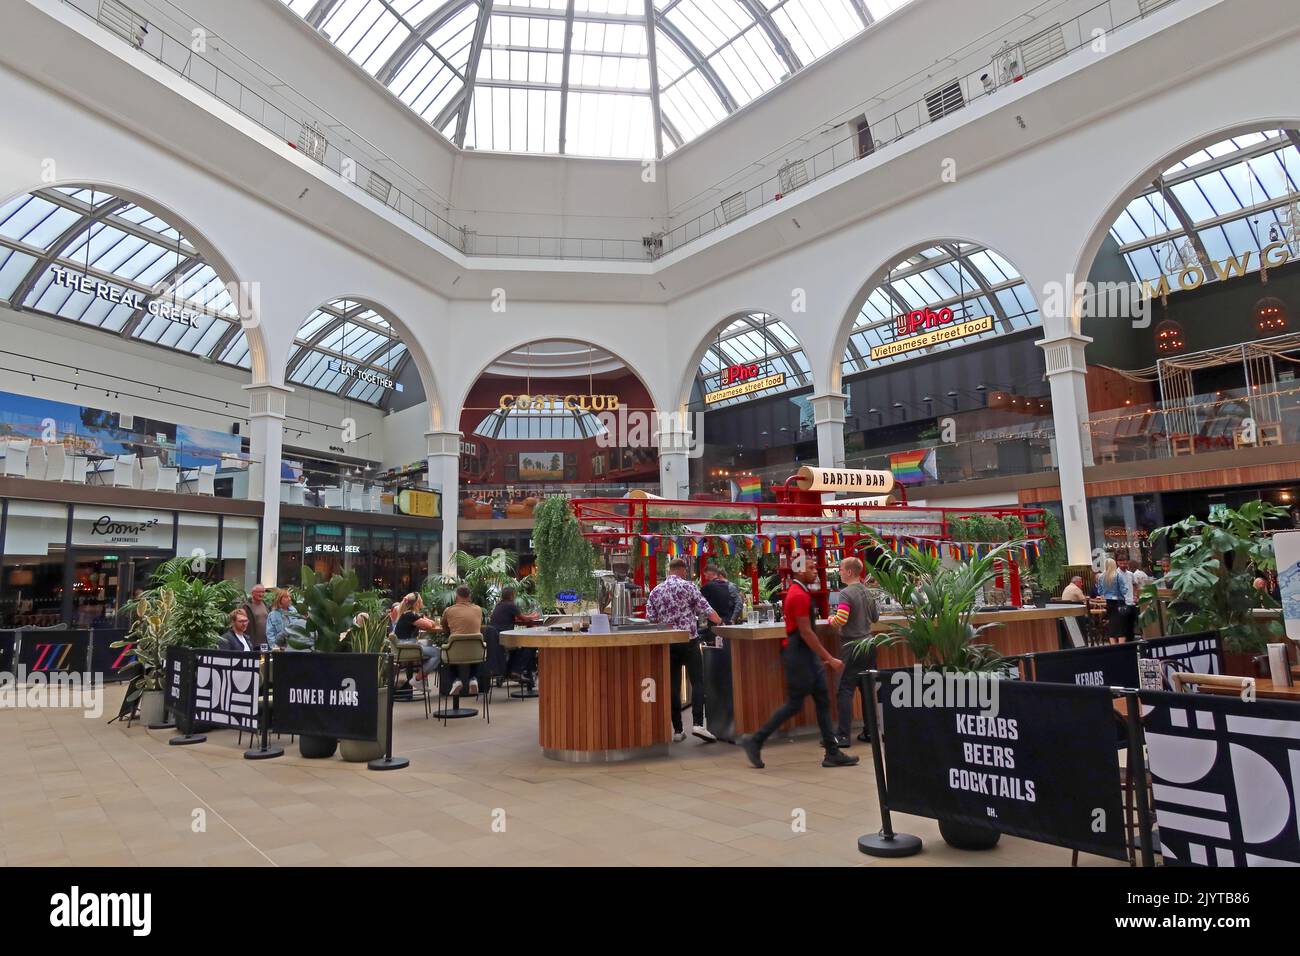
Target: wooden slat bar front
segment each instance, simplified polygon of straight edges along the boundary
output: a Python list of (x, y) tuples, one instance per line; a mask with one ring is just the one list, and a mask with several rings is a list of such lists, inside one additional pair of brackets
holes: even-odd
[[(715, 633), (729, 641), (732, 658), (732, 687), (735, 730), (738, 735), (751, 733), (758, 729), (785, 699), (784, 675), (781, 660), (780, 639), (785, 637), (784, 623), (724, 626), (714, 628)], [(1013, 656), (1034, 651), (1056, 650), (1060, 647), (1056, 622), (1059, 618), (1085, 615), (1084, 606), (1071, 604), (1006, 611), (977, 612), (971, 619), (976, 626), (994, 622), (1002, 625), (985, 631), (980, 640), (992, 645), (1003, 655)], [(903, 645), (880, 649), (877, 655), (877, 666), (881, 668), (908, 667), (916, 661)], [(783, 725), (782, 730), (787, 733), (816, 731), (815, 707), (809, 697), (800, 715)], [(826, 647), (837, 656), (841, 656), (838, 635), (824, 623), (818, 623), (817, 631)], [(874, 633), (884, 632), (896, 617), (884, 617), (873, 626)], [(854, 721), (862, 720), (860, 695), (854, 695)], [(836, 714), (835, 683), (832, 679), (832, 715)]]
[[(608, 762), (667, 754), (671, 738), (668, 645), (688, 641), (687, 631), (654, 631), (638, 630), (595, 635), (558, 632), (543, 628), (527, 628), (502, 632), (501, 643), (507, 648), (528, 647), (539, 648), (539, 742), (545, 757), (572, 762)], [(646, 678), (654, 680), (653, 700), (644, 700)]]

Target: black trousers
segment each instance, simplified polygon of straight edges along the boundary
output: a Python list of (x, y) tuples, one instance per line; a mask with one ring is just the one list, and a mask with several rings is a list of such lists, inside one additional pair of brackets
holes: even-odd
[(829, 751), (839, 749), (835, 743), (831, 719), (829, 686), (824, 666), (813, 652), (800, 641), (792, 641), (782, 654), (787, 694), (787, 700), (752, 737), (761, 745), (784, 723), (801, 712), (805, 698), (811, 695), (814, 700), (815, 710), (824, 748)]
[(524, 675), (531, 674), (536, 670), (537, 655), (538, 649), (519, 647), (510, 650), (505, 669), (505, 674), (520, 674)]
[(854, 693), (859, 693), (862, 699), (864, 718), (868, 704), (866, 694), (862, 687), (861, 675), (875, 667), (875, 656), (874, 649), (868, 654), (853, 656), (850, 650), (846, 649), (844, 661), (845, 665), (841, 674), (837, 694), (837, 736), (846, 737), (850, 735), (852, 728)]
[(674, 732), (681, 732), (683, 728), (680, 703), (681, 695), (682, 668), (685, 667), (691, 686), (691, 703), (693, 726), (704, 725), (705, 696), (700, 642), (697, 638), (685, 643), (670, 644), (669, 649), (671, 706), (670, 711)]

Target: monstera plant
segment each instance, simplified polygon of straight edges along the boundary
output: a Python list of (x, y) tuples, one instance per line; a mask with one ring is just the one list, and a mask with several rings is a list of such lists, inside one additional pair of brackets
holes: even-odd
[(335, 575), (328, 580), (323, 580), (308, 566), (302, 569), (302, 586), (295, 598), (295, 608), (299, 619), (290, 624), (287, 630), (288, 643), (296, 649), (326, 652), (343, 651), (347, 633), (353, 628), (355, 615), (363, 609), (357, 602), (358, 580), (354, 570)]

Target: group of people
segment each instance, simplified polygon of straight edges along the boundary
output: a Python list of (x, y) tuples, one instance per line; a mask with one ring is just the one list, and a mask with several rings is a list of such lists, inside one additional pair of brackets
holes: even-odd
[[(764, 768), (761, 752), (765, 741), (785, 722), (800, 713), (808, 695), (813, 698), (825, 753), (823, 767), (853, 766), (859, 759), (843, 752), (851, 746), (853, 694), (859, 689), (861, 673), (874, 666), (873, 654), (851, 654), (847, 663), (829, 651), (815, 630), (813, 591), (818, 587), (819, 573), (815, 557), (799, 549), (791, 555), (791, 579), (782, 605), (786, 636), (781, 645), (787, 700), (759, 730), (742, 742), (751, 765)], [(678, 557), (668, 563), (668, 577), (653, 589), (647, 599), (646, 616), (649, 621), (689, 632), (689, 642), (670, 645), (671, 711), (674, 743), (686, 739), (680, 707), (682, 670), (691, 683), (692, 735), (709, 744), (718, 738), (704, 723), (707, 706), (701, 646), (707, 644), (726, 652), (726, 642), (712, 633), (712, 627), (742, 622), (746, 608), (738, 589), (717, 566), (706, 567), (703, 588), (697, 588), (689, 579), (688, 562)], [(878, 607), (863, 579), (864, 566), (860, 559), (848, 556), (839, 565), (841, 585), (837, 606), (829, 622), (844, 646), (870, 636), (871, 626), (879, 617)], [(831, 677), (838, 677), (838, 724), (832, 725), (830, 702)], [(701, 635), (699, 620), (706, 620), (710, 627)]]
[[(1108, 558), (1104, 561), (1093, 590), (1093, 597), (1104, 599), (1106, 603), (1106, 636), (1110, 643), (1128, 642), (1134, 639), (1138, 615), (1138, 600), (1143, 588), (1154, 579), (1141, 565), (1126, 558)], [(1084, 588), (1084, 577), (1075, 574), (1060, 596), (1063, 602), (1087, 604), (1089, 597)]]
[(219, 640), (218, 649), (234, 651), (271, 650), (299, 650), (288, 642), (288, 630), (294, 622), (301, 620), (294, 612), (291, 593), (286, 589), (277, 589), (269, 605), (265, 599), (267, 588), (259, 583), (252, 588), (246, 601), (229, 614), (229, 626)]

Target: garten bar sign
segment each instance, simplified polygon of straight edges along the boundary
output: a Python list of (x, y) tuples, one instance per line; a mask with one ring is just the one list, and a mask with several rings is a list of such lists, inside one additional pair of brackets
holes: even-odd
[(797, 487), (802, 491), (821, 492), (870, 492), (877, 496), (887, 495), (895, 486), (895, 476), (892, 471), (848, 469), (832, 469), (808, 466), (802, 466), (796, 474)]
[(703, 397), (704, 404), (709, 404), (781, 386), (785, 383), (785, 373), (779, 372), (763, 376), (759, 364), (747, 364), (745, 365), (731, 365), (724, 368), (719, 375), (721, 388), (707, 393)]
[(991, 315), (958, 322), (952, 309), (945, 307), (935, 311), (928, 308), (909, 312), (897, 317), (894, 330), (895, 336), (894, 341), (871, 347), (870, 358), (876, 360), (890, 357), (991, 331), (993, 324)]

